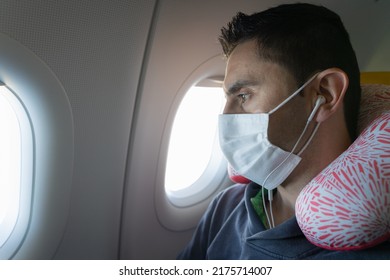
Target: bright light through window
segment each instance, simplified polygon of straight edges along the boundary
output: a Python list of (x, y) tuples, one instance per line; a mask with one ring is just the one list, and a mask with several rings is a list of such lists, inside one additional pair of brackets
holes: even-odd
[(12, 104), (18, 101), (14, 95), (4, 86), (0, 84), (0, 170), (0, 247), (2, 246), (12, 231), (16, 223), (18, 215), (20, 188), (21, 164), (21, 136), (20, 127), (17, 115)]
[(215, 142), (218, 117), (224, 104), (225, 100), (222, 88), (218, 87), (199, 87), (193, 86), (187, 93), (181, 103), (175, 117), (170, 139), (165, 177), (165, 187), (167, 191), (177, 191), (188, 187), (198, 180), (205, 170), (210, 160)]

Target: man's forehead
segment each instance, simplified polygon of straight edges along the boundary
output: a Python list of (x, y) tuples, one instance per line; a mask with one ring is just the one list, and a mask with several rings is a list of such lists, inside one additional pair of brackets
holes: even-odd
[(246, 41), (238, 45), (237, 45), (228, 58), (227, 63), (228, 66), (233, 64), (238, 63), (243, 60), (247, 60), (248, 59), (254, 61), (259, 59), (259, 57), (257, 51), (257, 44), (255, 40), (249, 40), (251, 41)]
[(254, 80), (256, 70), (260, 62), (259, 58), (256, 53), (256, 49), (252, 41), (247, 41), (237, 46), (233, 51), (229, 57), (226, 65), (224, 87), (226, 90), (234, 84), (242, 84), (247, 83)]

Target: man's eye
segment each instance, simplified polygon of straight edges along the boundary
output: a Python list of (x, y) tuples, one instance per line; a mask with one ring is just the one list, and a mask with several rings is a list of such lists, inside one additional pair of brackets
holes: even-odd
[(239, 93), (238, 98), (242, 100), (241, 101), (242, 103), (246, 102), (249, 98), (249, 94), (247, 93), (242, 93), (244, 94), (240, 94)]

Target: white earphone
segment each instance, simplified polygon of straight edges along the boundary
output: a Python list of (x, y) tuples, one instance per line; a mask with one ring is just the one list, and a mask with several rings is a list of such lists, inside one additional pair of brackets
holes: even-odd
[(320, 95), (319, 95), (316, 101), (315, 106), (308, 119), (308, 122), (312, 121), (312, 120), (317, 112), (320, 106), (326, 102), (326, 100), (324, 96)]

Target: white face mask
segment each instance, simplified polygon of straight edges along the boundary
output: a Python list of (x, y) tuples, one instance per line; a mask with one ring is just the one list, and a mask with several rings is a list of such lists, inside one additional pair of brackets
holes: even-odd
[(290, 96), (279, 105), (268, 113), (248, 114), (224, 114), (219, 116), (219, 135), (221, 148), (225, 156), (230, 164), (237, 172), (268, 190), (272, 190), (279, 186), (291, 173), (299, 163), (301, 159), (300, 155), (308, 145), (315, 133), (318, 127), (317, 125), (310, 138), (301, 150), (297, 154), (293, 154), (306, 131), (309, 124), (319, 107), (323, 103), (324, 97), (320, 97), (308, 120), (304, 129), (291, 152), (287, 152), (269, 142), (268, 137), (269, 115), (276, 111), (295, 96), (308, 84), (317, 76), (315, 75)]

